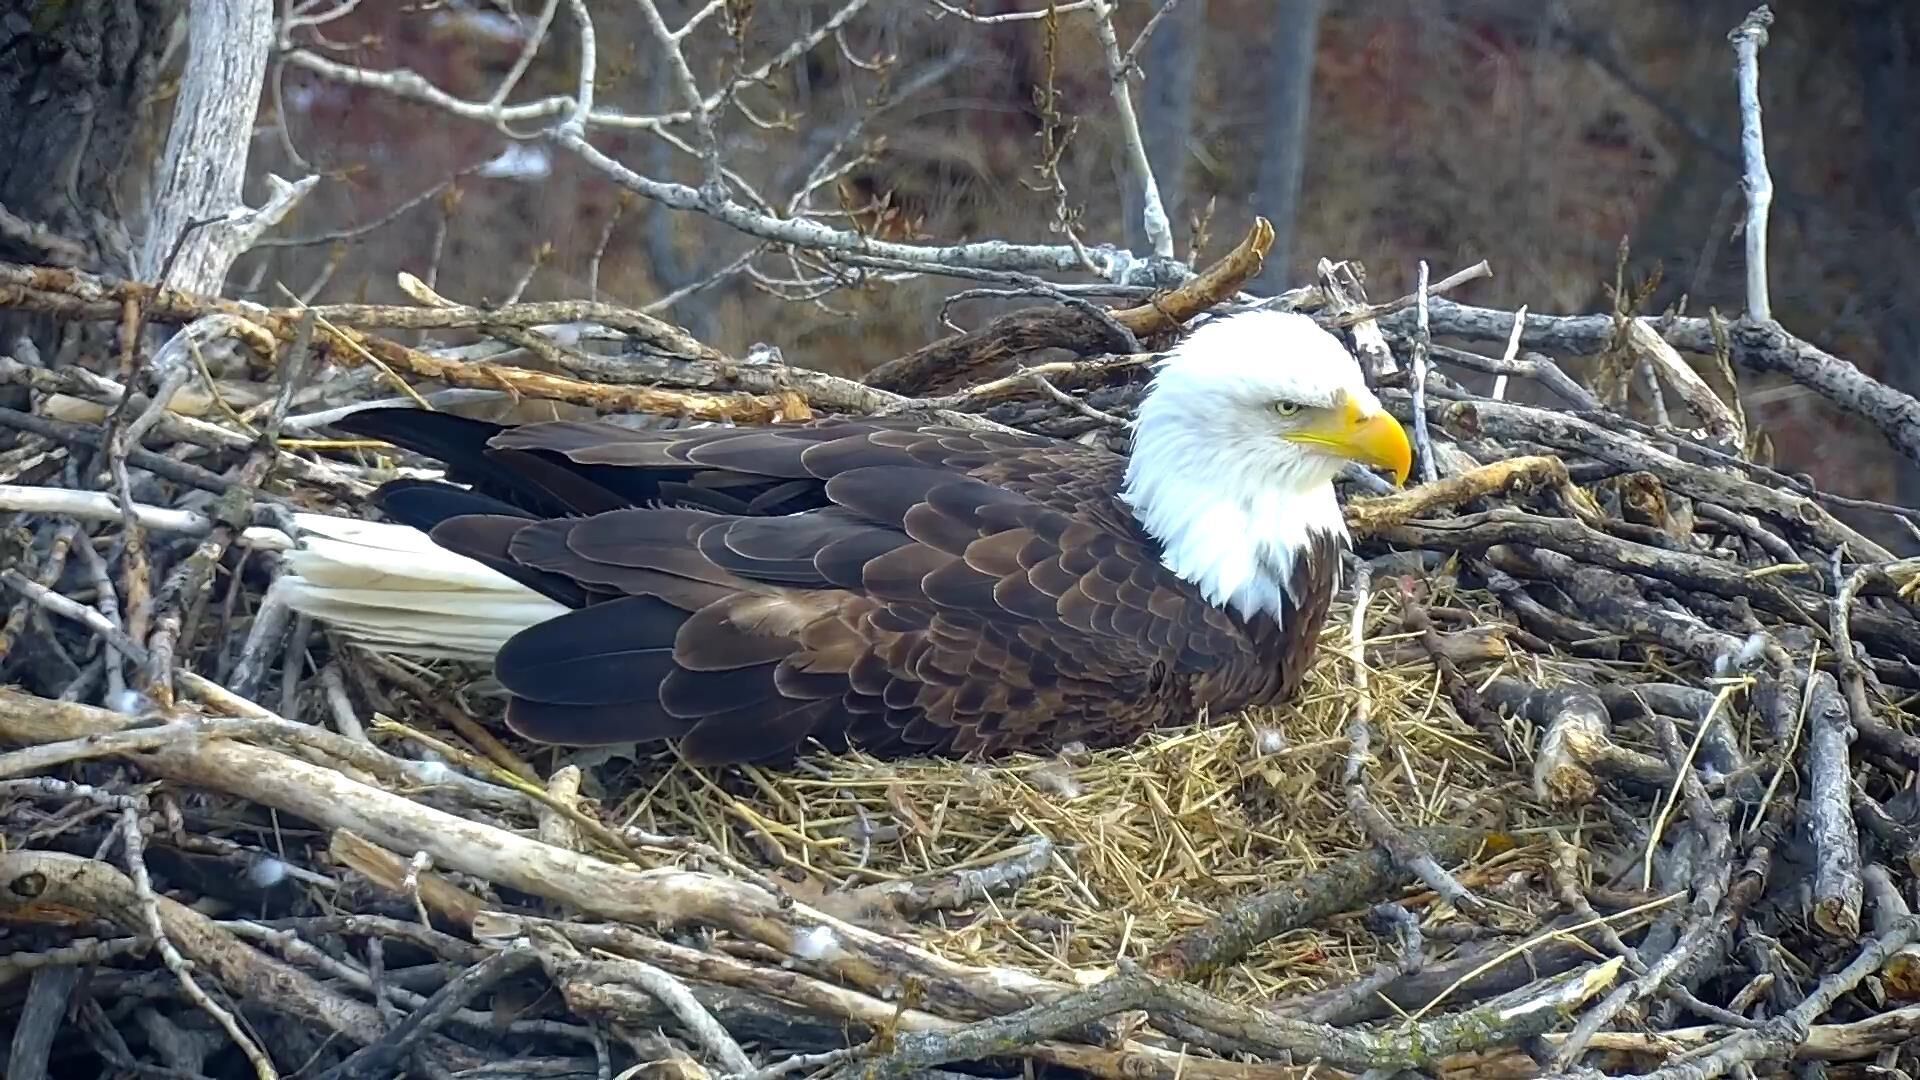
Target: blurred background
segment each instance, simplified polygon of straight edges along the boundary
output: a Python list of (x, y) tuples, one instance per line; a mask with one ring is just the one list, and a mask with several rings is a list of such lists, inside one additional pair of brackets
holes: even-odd
[[(1623, 242), (1632, 280), (1657, 284), (1642, 311), (1742, 309), (1738, 123), (1729, 32), (1751, 0), (1181, 0), (1140, 50), (1136, 102), (1182, 256), (1204, 264), (1232, 247), (1259, 213), (1280, 229), (1261, 291), (1309, 283), (1318, 258), (1360, 260), (1376, 301), (1409, 292), (1421, 258), (1436, 278), (1485, 258), (1495, 275), (1454, 295), (1464, 302), (1549, 312), (1607, 311)], [(271, 242), (235, 267), (233, 292), (280, 303), (279, 286), (318, 301), (401, 301), (394, 274), (409, 270), (457, 301), (599, 297), (637, 306), (699, 284), (663, 313), (727, 351), (770, 341), (792, 362), (852, 375), (943, 334), (940, 299), (966, 285), (943, 279), (874, 283), (798, 300), (777, 257), (728, 274), (754, 242), (710, 220), (640, 201), (534, 137), (546, 120), (499, 127), (276, 61), (261, 109), (249, 199), (264, 195), (263, 172), (325, 179)], [(841, 171), (808, 202), (826, 220), (897, 239), (1059, 241), (1063, 215), (1083, 241), (1146, 249), (1092, 20), (1068, 3), (1055, 21), (1017, 16), (1046, 10), (1045, 0), (715, 0), (725, 8), (686, 41), (702, 88), (765, 65), (720, 121), (726, 163), (772, 205), (783, 207), (825, 161)], [(1770, 234), (1774, 313), (1789, 329), (1909, 392), (1920, 390), (1920, 4), (1910, 0), (1782, 0), (1761, 67), (1768, 153), (1777, 190)], [(408, 69), (448, 95), (484, 103), (540, 29), (546, 0), (441, 0), (357, 6), (294, 39), (331, 60), (371, 70)], [(1796, 387), (1748, 379), (1748, 413), (1771, 434), (1780, 463), (1844, 494), (1916, 502), (1920, 484), (1877, 435)], [(635, 3), (594, 3), (599, 105), (645, 116), (680, 105)], [(690, 126), (596, 132), (595, 145), (638, 173), (698, 184)], [(511, 100), (573, 93), (581, 42), (563, 3)], [(1119, 3), (1121, 47), (1134, 41), (1160, 0)], [(666, 22), (677, 27), (708, 0), (659, 0)], [(971, 301), (948, 312), (958, 325), (975, 326), (1000, 309)]]

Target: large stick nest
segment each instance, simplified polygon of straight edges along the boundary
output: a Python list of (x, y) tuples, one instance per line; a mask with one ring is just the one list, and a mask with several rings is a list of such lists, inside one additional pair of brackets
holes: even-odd
[(1358, 475), (1342, 482), (1358, 552), (1303, 693), (1286, 709), (1200, 718), (1122, 749), (980, 763), (814, 755), (792, 769), (693, 770), (665, 750), (580, 755), (512, 743), (482, 671), (347, 649), (266, 598), (296, 510), (361, 515), (360, 494), (415, 461), (327, 436), (334, 410), (385, 396), (510, 420), (609, 410), (670, 424), (903, 412), (1123, 443), (1153, 350), (1206, 310), (1233, 308), (1270, 235), (1259, 230), (1220, 267), (1142, 306), (1040, 305), (880, 366), (864, 383), (831, 378), (772, 356), (729, 358), (656, 319), (605, 305), (264, 309), (31, 266), (0, 266), (6, 305), (66, 320), (82, 358), (0, 357), (0, 379), (25, 391), (0, 416), (0, 511), (11, 511), (0, 649), (0, 785), (8, 849), (0, 857), (1, 976), (17, 1054), (72, 1026), (50, 1055), (56, 1070), (189, 1075), (610, 1075), (635, 1068), (697, 1076), (1042, 1069), (1131, 1078), (1390, 1074), (1545, 1075), (1583, 1067), (1704, 1077), (1796, 1058), (1889, 1066), (1920, 1025), (1911, 899), (1920, 869), (1910, 708), (1920, 631), (1908, 594), (1916, 574), (1875, 539), (1920, 513), (1833, 498), (1756, 461), (1733, 372), (1782, 371), (1864, 411), (1904, 446), (1899, 396), (1772, 326), (1633, 315), (1516, 318), (1439, 297), (1369, 307), (1350, 264), (1276, 300), (1346, 334), (1390, 408), (1416, 428), (1427, 483), (1387, 495)]

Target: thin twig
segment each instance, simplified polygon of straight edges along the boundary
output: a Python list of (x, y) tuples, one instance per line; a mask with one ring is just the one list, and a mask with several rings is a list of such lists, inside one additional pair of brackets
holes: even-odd
[(397, 1067), (407, 1059), (416, 1044), (476, 997), (523, 970), (537, 965), (537, 957), (530, 948), (508, 948), (471, 967), (441, 988), (378, 1041), (362, 1047), (323, 1076), (323, 1080), (368, 1080), (395, 1075)]
[(1128, 48), (1124, 57), (1124, 69), (1129, 71), (1137, 68), (1139, 56), (1164, 19), (1180, 6), (1181, 0), (1162, 0), (1162, 2), (1142, 27), (1134, 41)]
[[(1524, 326), (1527, 309), (1525, 305), (1521, 305), (1515, 312), (1513, 329), (1501, 358), (1503, 365), (1512, 365), (1517, 361), (1521, 332)], [(1496, 375), (1490, 395), (1495, 400), (1504, 399), (1508, 376), (1504, 371)]]
[(1428, 263), (1421, 259), (1418, 265), (1418, 284), (1415, 294), (1418, 317), (1417, 332), (1413, 342), (1410, 366), (1410, 386), (1413, 402), (1414, 443), (1422, 482), (1431, 483), (1437, 478), (1437, 468), (1428, 424), (1426, 397), (1429, 370), (1428, 359), (1431, 340), (1428, 311)]
[(99, 612), (31, 580), (17, 570), (9, 568), (0, 571), (0, 582), (16, 590), (28, 599), (53, 613), (82, 624), (135, 663), (146, 663), (148, 649)]
[[(716, 206), (725, 201), (727, 196), (719, 145), (710, 110), (682, 50), (680, 38), (667, 25), (654, 0), (638, 0), (640, 11), (664, 57), (669, 72), (692, 117), (699, 140), (699, 153), (703, 174), (700, 196), (703, 203)], [(583, 123), (567, 133), (575, 137), (585, 139)]]
[(128, 808), (120, 816), (120, 832), (128, 870), (148, 936), (189, 999), (216, 1021), (251, 1063), (259, 1080), (276, 1080), (279, 1074), (266, 1054), (242, 1028), (232, 1013), (213, 1001), (192, 975), (192, 966), (173, 944), (165, 929), (144, 857), (144, 836), (139, 812)]
[(1353, 560), (1352, 609), (1349, 631), (1349, 658), (1352, 674), (1352, 713), (1347, 727), (1348, 749), (1343, 776), (1346, 804), (1368, 838), (1463, 913), (1480, 917), (1487, 912), (1486, 905), (1455, 878), (1426, 847), (1394, 824), (1375, 806), (1366, 789), (1365, 773), (1372, 740), (1371, 723), (1372, 701), (1365, 650), (1365, 618), (1371, 595), (1371, 568), (1363, 561)]

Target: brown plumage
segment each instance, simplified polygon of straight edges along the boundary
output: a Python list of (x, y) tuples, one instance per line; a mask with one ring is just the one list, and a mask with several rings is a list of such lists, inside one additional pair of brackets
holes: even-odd
[(1288, 698), (1307, 667), (1329, 604), (1341, 538), (1321, 533), (1294, 563), (1284, 618), (1242, 617), (1162, 566), (1161, 549), (1119, 497), (1127, 459), (1104, 450), (1037, 437), (879, 420), (828, 420), (793, 426), (641, 431), (601, 422), (551, 422), (512, 428), (408, 408), (360, 411), (335, 426), (439, 458), (453, 483), (393, 481), (373, 498), (390, 517), (574, 610), (516, 633), (494, 658), (512, 729), (535, 741), (581, 746), (674, 738), (695, 763), (780, 761), (816, 741), (832, 750), (852, 745), (879, 755), (974, 754), (1123, 743), (1156, 726)]

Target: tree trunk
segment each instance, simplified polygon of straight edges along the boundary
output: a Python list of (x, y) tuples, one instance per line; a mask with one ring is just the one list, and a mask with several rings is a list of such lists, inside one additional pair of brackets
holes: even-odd
[[(1184, 254), (1191, 213), (1185, 199), (1190, 146), (1194, 139), (1193, 102), (1198, 61), (1207, 37), (1207, 0), (1185, 0), (1161, 20), (1143, 52), (1140, 62), (1145, 74), (1141, 97), (1141, 126), (1147, 152), (1174, 235), (1177, 254)], [(1124, 184), (1127, 247), (1138, 252), (1147, 248), (1142, 219), (1143, 197), (1133, 184)]]
[[(1867, 171), (1872, 201), (1884, 224), (1884, 273), (1870, 277), (1870, 287), (1881, 294), (1867, 297), (1884, 358), (1878, 376), (1910, 394), (1920, 389), (1920, 318), (1910, 294), (1920, 262), (1913, 249), (1920, 240), (1920, 150), (1914, 139), (1913, 118), (1920, 105), (1920, 72), (1916, 72), (1916, 55), (1920, 53), (1920, 20), (1907, 0), (1862, 0), (1856, 12), (1854, 45), (1871, 167)], [(1898, 475), (1898, 501), (1904, 505), (1920, 505), (1920, 470), (1903, 466)]]
[(1271, 11), (1266, 114), (1253, 208), (1271, 221), (1276, 234), (1259, 281), (1268, 291), (1280, 291), (1297, 279), (1294, 264), (1294, 228), (1309, 140), (1309, 109), (1323, 0), (1275, 0)]
[[(1, 15), (0, 84), (0, 258), (54, 264), (124, 275), (131, 270), (130, 211), (141, 206), (155, 148), (153, 103), (158, 96), (162, 63), (184, 7), (184, 0), (69, 0), (65, 3), (33, 5)], [(19, 353), (23, 336), (49, 360), (62, 347), (61, 331), (53, 319), (0, 313), (0, 353)]]
[(191, 0), (186, 63), (178, 84), (177, 102), (135, 266), (138, 277), (189, 292), (220, 295), (232, 264), (253, 242), (228, 227), (203, 228), (202, 223), (244, 210), (241, 195), (275, 22), (273, 0)]

